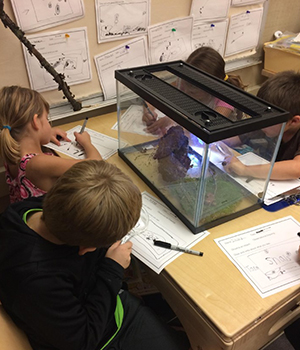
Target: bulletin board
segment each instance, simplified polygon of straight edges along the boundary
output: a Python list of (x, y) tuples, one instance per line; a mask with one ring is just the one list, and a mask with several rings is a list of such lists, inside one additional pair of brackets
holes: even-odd
[[(99, 29), (99, 20), (101, 23), (101, 17), (97, 11), (97, 0), (82, 0), (84, 5), (84, 15), (80, 6), (81, 0), (67, 0), (76, 3), (76, 12), (69, 22), (63, 23), (58, 22), (52, 27), (38, 27), (38, 31), (26, 32), (26, 36), (41, 36), (48, 44), (48, 50), (44, 49), (45, 54), (50, 50), (52, 38), (48, 34), (56, 31), (71, 44), (75, 42), (74, 48), (79, 49), (83, 58), (76, 66), (81, 68), (78, 80), (75, 84), (70, 84), (70, 88), (76, 99), (89, 103), (92, 99), (98, 107), (115, 103), (115, 98), (108, 94), (109, 98), (105, 98), (105, 89), (100, 77), (102, 59), (109, 59), (103, 54), (114, 52), (117, 48), (124, 47), (124, 52), (136, 46), (137, 52), (148, 50), (147, 43), (150, 32), (146, 36), (136, 35), (129, 37), (114, 37), (104, 22), (102, 27), (107, 31), (108, 40), (107, 41)], [(51, 76), (44, 73), (40, 75), (33, 87), (28, 70), (28, 62), (26, 51), (15, 35), (0, 22), (1, 49), (0, 54), (0, 72), (1, 76), (0, 87), (8, 85), (18, 85), (38, 89), (53, 108), (64, 105), (72, 112), (72, 108), (63, 98), (62, 92), (57, 90)], [(218, 4), (224, 4), (224, 0), (195, 1), (189, 0), (150, 0), (148, 11), (144, 10), (148, 17), (149, 28), (153, 28), (151, 34), (155, 40), (156, 30), (158, 34), (162, 23), (169, 22), (174, 20), (174, 24), (169, 24), (174, 36), (182, 24), (182, 30), (192, 23), (189, 19), (194, 5), (193, 25), (195, 28), (196, 16), (199, 27), (205, 25), (210, 32), (219, 28), (220, 18), (209, 20), (203, 18), (206, 10), (204, 5), (211, 2), (212, 6)], [(236, 29), (231, 31), (231, 42), (243, 41), (244, 30), (241, 26), (245, 23), (246, 27), (258, 19), (257, 12), (261, 13), (260, 23), (255, 30), (261, 38), (267, 16), (268, 0), (263, 1), (247, 0), (230, 0), (225, 20), (227, 24), (241, 14), (245, 18), (237, 21)], [(245, 46), (241, 52), (237, 52), (233, 44), (230, 50), (221, 52), (226, 62), (237, 62), (247, 57), (251, 57), (256, 54), (258, 46), (250, 42), (248, 46), (244, 39)], [(217, 49), (221, 46), (211, 33), (205, 37), (199, 36), (197, 46), (210, 45)], [(11, 19), (17, 23), (16, 19), (18, 15), (12, 5), (11, 0), (4, 0), (4, 10)], [(179, 59), (185, 59), (188, 52), (182, 52), (182, 57), (168, 55), (168, 60)], [(141, 11), (146, 2), (142, 0), (132, 0)], [(64, 10), (54, 7), (60, 2), (56, 0), (49, 0), (48, 4), (53, 5), (53, 11)], [(68, 70), (75, 69), (76, 56), (73, 60), (68, 61)], [(42, 22), (44, 14), (41, 10), (37, 18), (37, 26)], [(142, 22), (138, 30), (142, 31), (146, 22)], [(118, 15), (116, 13), (113, 21), (119, 21)], [(166, 59), (161, 52), (160, 59)], [(152, 62), (155, 57), (149, 59), (148, 64)], [(20, 13), (29, 9), (21, 8)], [(90, 69), (85, 69), (87, 61)], [(58, 39), (53, 48), (58, 46)], [(102, 35), (105, 40), (99, 41)], [(247, 38), (248, 43), (253, 35)], [(23, 27), (28, 24), (23, 21)], [(59, 59), (55, 64), (60, 65)], [(190, 51), (196, 48), (195, 44)], [(58, 11), (56, 18), (60, 17)], [(111, 0), (107, 3), (115, 3)], [(38, 3), (36, 0), (30, 3)]]

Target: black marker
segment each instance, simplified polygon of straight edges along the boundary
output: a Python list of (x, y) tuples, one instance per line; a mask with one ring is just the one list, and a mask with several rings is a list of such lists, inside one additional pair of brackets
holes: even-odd
[(204, 253), (202, 252), (197, 251), (189, 249), (175, 245), (173, 245), (170, 243), (162, 241), (156, 240), (154, 239), (153, 241), (155, 246), (157, 246), (168, 249), (186, 253), (195, 255), (199, 256), (203, 256)]

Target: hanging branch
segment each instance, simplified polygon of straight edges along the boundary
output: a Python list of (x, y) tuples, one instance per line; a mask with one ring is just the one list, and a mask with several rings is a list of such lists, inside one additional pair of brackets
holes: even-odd
[(25, 36), (25, 34), (9, 17), (5, 12), (3, 8), (4, 8), (4, 0), (0, 0), (0, 18), (6, 28), (9, 27), (10, 29), (27, 48), (30, 54), (35, 56), (39, 61), (42, 66), (54, 77), (54, 81), (58, 82), (58, 91), (62, 90), (64, 95), (68, 100), (72, 106), (74, 111), (82, 110), (82, 106), (81, 102), (75, 100), (75, 95), (71, 93), (70, 89), (66, 82), (65, 83), (65, 78), (64, 74), (58, 73), (53, 67), (38, 51), (30, 42)]

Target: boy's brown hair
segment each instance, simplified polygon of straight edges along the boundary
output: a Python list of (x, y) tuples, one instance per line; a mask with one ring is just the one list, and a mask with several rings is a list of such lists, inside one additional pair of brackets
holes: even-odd
[(88, 160), (88, 161), (76, 163), (60, 177), (54, 185), (46, 195), (43, 204), (43, 219), (48, 230), (56, 237), (63, 242), (71, 246), (94, 247), (104, 247), (110, 245), (125, 236), (135, 225), (139, 219), (142, 203), (140, 191), (127, 175), (126, 175), (117, 167), (104, 161)]
[[(18, 86), (5, 86), (0, 91), (0, 155), (6, 163), (13, 164), (17, 164), (20, 159), (19, 141), (26, 125), (31, 121), (36, 113), (40, 118), (44, 111), (49, 112), (49, 105), (45, 99), (36, 91)], [(9, 126), (10, 130), (7, 128), (3, 128), (3, 126)]]
[(273, 76), (267, 79), (262, 85), (259, 90), (257, 94), (258, 97), (263, 99), (268, 102), (277, 106), (289, 112), (289, 119), (291, 119), (295, 116), (300, 114), (300, 73), (290, 70), (277, 73)]

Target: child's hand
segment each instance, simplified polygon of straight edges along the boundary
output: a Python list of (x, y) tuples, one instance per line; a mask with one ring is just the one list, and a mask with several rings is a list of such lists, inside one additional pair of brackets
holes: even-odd
[(230, 157), (225, 157), (223, 163), (222, 161), (223, 168), (224, 166), (225, 171), (231, 174), (235, 174), (241, 176), (246, 176), (250, 174), (247, 174), (247, 166), (246, 166), (238, 159), (234, 156)]
[(121, 241), (118, 241), (112, 245), (107, 251), (106, 255), (105, 256), (113, 260), (119, 264), (125, 269), (130, 265), (131, 257), (132, 246), (132, 242), (128, 241), (126, 243), (122, 244), (121, 245)]
[(59, 139), (62, 139), (69, 142), (72, 141), (67, 137), (67, 133), (64, 131), (56, 127), (52, 127), (54, 128), (51, 128), (51, 136), (50, 141), (57, 145), (58, 147), (60, 144)]
[(91, 140), (90, 135), (86, 132), (85, 131), (81, 134), (77, 132), (74, 132), (75, 140), (84, 148), (85, 148), (89, 145), (91, 145)]
[(166, 116), (165, 116), (155, 121), (150, 125), (148, 125), (148, 127), (146, 129), (147, 132), (154, 134), (164, 135), (166, 132), (168, 127), (169, 127), (173, 124), (171, 119)]
[(151, 106), (153, 105), (148, 104), (148, 108), (147, 109), (144, 105), (143, 112), (142, 121), (148, 126), (152, 124), (156, 121), (158, 116), (156, 112), (155, 111), (155, 107)]

